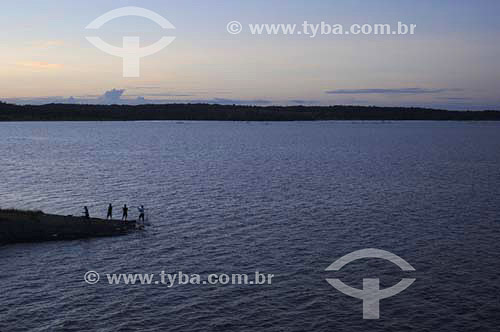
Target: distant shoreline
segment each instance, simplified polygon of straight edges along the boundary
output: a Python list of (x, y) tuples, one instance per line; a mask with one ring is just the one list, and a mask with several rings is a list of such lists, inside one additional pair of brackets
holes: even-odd
[(149, 120), (210, 121), (309, 121), (332, 120), (395, 120), (404, 121), (413, 120), (446, 121), (500, 121), (500, 111), (452, 111), (436, 109), (392, 107), (358, 106), (264, 106), (221, 105), (215, 104), (162, 104), (140, 105), (93, 105), (71, 104), (19, 105), (0, 103), (0, 122), (15, 121), (145, 121)]

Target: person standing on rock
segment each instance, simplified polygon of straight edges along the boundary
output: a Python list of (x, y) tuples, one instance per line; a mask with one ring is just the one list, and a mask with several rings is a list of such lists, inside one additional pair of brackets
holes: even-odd
[(125, 203), (122, 209), (123, 212), (122, 217), (122, 221), (124, 220), (126, 221), (128, 217), (128, 208), (126, 204)]
[(144, 216), (145, 210), (143, 205), (142, 204), (139, 208), (138, 206), (139, 216), (139, 220), (143, 222), (144, 222)]
[(84, 206), (84, 215), (85, 219), (90, 219), (89, 211), (87, 206)]
[(113, 208), (111, 202), (108, 207), (107, 214), (107, 215), (106, 219), (112, 219), (112, 212)]

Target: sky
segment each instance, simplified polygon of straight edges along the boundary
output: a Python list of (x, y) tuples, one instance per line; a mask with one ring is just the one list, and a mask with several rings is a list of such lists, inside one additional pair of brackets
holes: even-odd
[[(154, 0), (132, 1), (117, 0), (81, 1), (56, 0), (50, 1), (23, 0), (19, 1), (3, 1), (0, 8), (0, 100), (22, 104), (60, 102), (83, 103), (130, 103), (203, 102), (228, 104), (279, 105), (339, 105), (413, 106), (465, 110), (500, 109), (500, 21), (497, 16), (500, 9), (500, 0), (469, 1), (465, 0), (381, 0), (375, 1), (347, 0), (272, 0), (234, 1)], [(304, 21), (313, 24), (340, 24), (348, 28), (353, 24), (416, 24), (415, 35), (305, 35), (253, 35), (248, 24), (295, 24), (301, 29)], [(176, 37), (172, 43), (157, 53), (140, 59), (140, 77), (123, 77), (123, 58), (103, 52), (88, 41), (86, 36), (97, 36), (109, 44), (121, 48), (123, 36), (138, 36), (142, 47), (153, 44), (166, 35)], [(84, 29), (90, 22), (109, 11), (126, 6), (135, 6), (149, 9), (167, 19), (176, 28), (164, 30), (156, 23), (142, 17), (121, 17), (108, 22), (95, 32)], [(244, 30), (239, 34), (229, 34), (226, 27), (230, 21), (240, 21)]]

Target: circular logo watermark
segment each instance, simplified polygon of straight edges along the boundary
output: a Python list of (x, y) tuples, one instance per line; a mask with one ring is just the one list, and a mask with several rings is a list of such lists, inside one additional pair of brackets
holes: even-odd
[[(140, 47), (140, 38), (137, 36), (123, 36), (123, 48), (113, 46), (105, 42), (100, 38), (96, 36), (87, 36), (86, 38), (89, 42), (102, 51), (111, 55), (123, 58), (123, 77), (140, 77), (140, 58), (155, 54), (172, 43), (177, 37), (164, 36), (154, 44), (146, 47)], [(163, 29), (175, 29), (175, 26), (165, 18), (153, 11), (139, 7), (130, 6), (112, 10), (100, 16), (90, 23), (85, 29), (96, 30), (100, 28), (108, 22), (120, 17), (133, 16), (144, 17), (156, 23)]]
[(227, 24), (227, 29), (228, 33), (236, 35), (236, 34), (240, 34), (242, 32), (243, 28), (242, 24), (238, 21), (232, 21)]
[[(346, 295), (363, 300), (363, 319), (380, 319), (380, 309), (379, 304), (380, 300), (388, 298), (398, 294), (413, 284), (415, 278), (403, 278), (400, 282), (393, 286), (385, 289), (380, 289), (380, 280), (377, 278), (369, 278), (363, 279), (363, 289), (354, 288), (344, 283), (339, 279), (330, 278), (325, 280), (335, 288)], [(388, 260), (399, 267), (404, 271), (415, 271), (415, 269), (406, 261), (400, 257), (388, 251), (372, 248), (355, 251), (340, 258), (329, 266), (325, 271), (340, 271), (346, 265), (358, 259), (375, 258)]]
[(84, 278), (84, 279), (87, 284), (92, 284), (90, 285), (96, 284), (98, 283), (100, 279), (100, 275), (96, 272), (94, 271), (89, 271), (85, 273)]

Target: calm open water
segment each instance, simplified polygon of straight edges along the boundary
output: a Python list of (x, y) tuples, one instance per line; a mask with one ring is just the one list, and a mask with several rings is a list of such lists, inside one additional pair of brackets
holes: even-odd
[[(114, 202), (117, 217), (121, 203), (146, 206), (151, 226), (145, 231), (122, 237), (47, 243), (0, 246), (0, 331), (406, 331), (498, 331), (500, 319), (500, 123), (406, 122), (228, 123), (220, 122), (88, 122), (84, 123), (0, 123), (0, 207), (40, 209), (46, 212), (79, 215), (87, 204), (93, 216), (105, 217), (107, 203)], [(103, 276), (98, 284), (88, 286), (82, 277), (89, 269), (105, 273), (138, 273), (181, 272), (201, 274), (262, 272), (276, 274), (271, 285), (179, 285), (169, 288), (164, 285), (109, 285)], [(362, 320), (362, 301), (340, 293), (324, 280), (336, 276), (354, 287), (361, 288), (363, 278), (380, 278), (383, 287), (388, 287), (409, 276), (416, 278), (415, 283), (399, 295), (380, 301), (380, 320)], [(404, 272), (390, 262), (372, 259), (353, 262), (339, 272), (324, 272), (333, 261), (348, 253), (362, 248), (382, 248), (403, 257), (417, 272)]]

